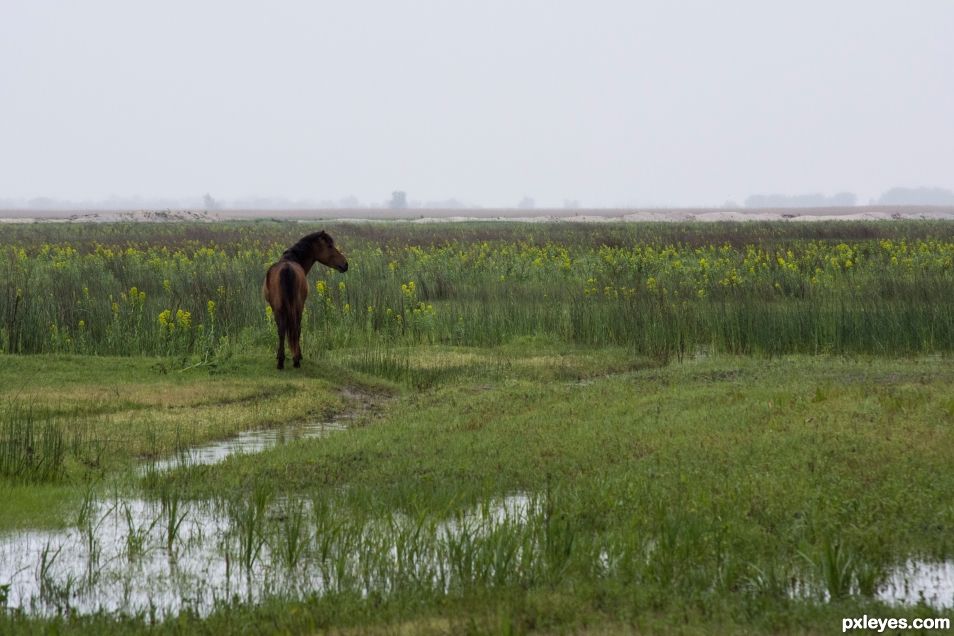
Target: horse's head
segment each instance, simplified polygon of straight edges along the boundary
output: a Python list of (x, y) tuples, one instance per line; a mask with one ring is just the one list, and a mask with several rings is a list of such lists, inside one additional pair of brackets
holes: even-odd
[(340, 272), (345, 273), (348, 269), (348, 263), (346, 257), (337, 249), (331, 236), (324, 232), (321, 232), (316, 235), (315, 239), (312, 243), (312, 254), (315, 260), (329, 267), (336, 269)]

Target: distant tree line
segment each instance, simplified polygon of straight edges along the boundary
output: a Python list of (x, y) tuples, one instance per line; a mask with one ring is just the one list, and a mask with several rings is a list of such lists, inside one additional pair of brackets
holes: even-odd
[(793, 195), (771, 194), (764, 195), (762, 194), (749, 196), (745, 201), (745, 208), (792, 208), (815, 207), (840, 207), (855, 206), (857, 199), (856, 195), (848, 192), (844, 192), (829, 196), (820, 193)]
[(884, 193), (877, 201), (877, 205), (923, 205), (950, 206), (954, 205), (954, 192), (943, 188), (931, 187), (910, 188), (896, 187)]
[[(857, 196), (849, 191), (828, 196), (818, 193), (794, 195), (772, 194), (761, 194), (749, 196), (743, 204), (748, 208), (793, 208), (816, 207), (849, 207), (857, 204)], [(895, 187), (885, 192), (877, 199), (871, 199), (869, 205), (913, 205), (954, 206), (954, 191), (937, 187)]]

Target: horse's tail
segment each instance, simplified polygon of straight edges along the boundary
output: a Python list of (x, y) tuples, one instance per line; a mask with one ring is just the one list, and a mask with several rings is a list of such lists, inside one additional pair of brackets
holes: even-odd
[(296, 293), (296, 277), (295, 272), (292, 267), (287, 266), (282, 268), (279, 274), (279, 281), (282, 310), (287, 325), (293, 332), (296, 330), (299, 317), (296, 305), (297, 304)]

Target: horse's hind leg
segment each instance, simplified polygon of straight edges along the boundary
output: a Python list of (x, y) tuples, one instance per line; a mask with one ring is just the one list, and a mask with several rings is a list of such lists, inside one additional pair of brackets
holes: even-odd
[(302, 357), (300, 344), (301, 322), (300, 315), (298, 320), (292, 322), (289, 326), (290, 347), (293, 355), (293, 365), (295, 368), (299, 368)]
[(285, 339), (287, 327), (285, 317), (276, 311), (275, 316), (278, 334), (277, 357), (277, 369), (280, 370), (284, 369), (285, 353)]

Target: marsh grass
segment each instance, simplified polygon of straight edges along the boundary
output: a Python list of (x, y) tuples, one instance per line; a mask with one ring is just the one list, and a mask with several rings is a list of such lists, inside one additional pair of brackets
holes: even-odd
[[(400, 379), (412, 373), (389, 353), (396, 347), (435, 344), (486, 347), (543, 335), (564, 343), (622, 346), (657, 360), (682, 359), (703, 350), (738, 354), (837, 353), (908, 354), (954, 351), (954, 231), (945, 223), (826, 224), (810, 228), (783, 223), (694, 226), (531, 227), (517, 224), (423, 227), (400, 224), (343, 225), (332, 229), (353, 265), (346, 277), (320, 267), (313, 272), (304, 322), (305, 354), (362, 347), (370, 351), (360, 364)], [(276, 335), (259, 291), (263, 271), (306, 226), (248, 223), (213, 226), (91, 227), (79, 238), (62, 226), (14, 227), (0, 242), (0, 279), (10, 281), (0, 299), (0, 343), (5, 351), (165, 356), (167, 372), (188, 368), (222, 374), (237, 349), (272, 346)], [(427, 385), (427, 375), (409, 379)]]
[[(584, 612), (588, 620), (603, 626), (606, 612), (676, 613), (692, 606), (707, 613), (701, 620), (734, 621), (740, 626), (776, 617), (760, 625), (768, 632), (804, 619), (805, 607), (819, 613), (813, 620), (824, 622), (829, 603), (841, 612), (867, 601), (881, 585), (874, 572), (884, 571), (883, 555), (862, 559), (841, 538), (823, 539), (799, 552), (788, 543), (752, 545), (725, 530), (732, 518), (673, 509), (656, 498), (649, 506), (620, 508), (631, 486), (625, 481), (587, 478), (570, 483), (549, 479), (542, 492), (480, 497), (472, 504), (435, 507), (424, 494), (398, 510), (375, 506), (373, 492), (317, 492), (309, 499), (279, 499), (264, 485), (240, 499), (217, 498), (203, 507), (207, 529), (183, 543), (166, 574), (197, 609), (168, 617), (162, 603), (179, 602), (177, 595), (156, 597), (153, 622), (166, 627), (192, 617), (215, 624), (222, 612), (236, 611), (235, 600), (214, 602), (207, 596), (223, 582), (199, 582), (181, 575), (186, 569), (201, 576), (209, 565), (189, 563), (196, 557), (236, 563), (245, 580), (240, 608), (265, 610), (274, 602), (286, 607), (334, 607), (339, 620), (377, 623), (382, 607), (411, 616), (468, 601), (467, 616), (476, 620), (487, 607), (508, 598), (523, 603), (541, 595), (555, 603), (570, 603), (567, 613), (541, 607), (529, 612), (556, 624), (572, 624), (574, 612)], [(86, 561), (101, 569), (80, 582), (54, 570), (59, 553), (47, 545), (38, 570), (40, 599), (48, 611), (89, 612), (86, 596), (102, 598), (95, 588), (99, 582), (142, 588), (142, 584), (117, 573), (127, 565), (107, 552), (101, 559), (84, 550)], [(86, 515), (91, 528), (110, 515), (130, 515), (112, 506)], [(116, 619), (115, 626), (136, 629), (138, 618)], [(130, 535), (141, 533), (142, 523), (127, 523)], [(86, 626), (97, 620), (96, 615), (73, 619)], [(891, 608), (896, 613), (910, 615), (911, 609)], [(531, 617), (520, 611), (518, 625)], [(224, 515), (230, 523), (214, 521)]]
[(129, 504), (125, 502), (122, 503), (123, 514), (126, 524), (126, 557), (129, 562), (134, 562), (146, 553), (148, 546), (149, 537), (153, 530), (158, 524), (162, 516), (157, 516), (150, 520), (144, 520), (137, 518)]
[(378, 347), (372, 344), (345, 357), (340, 363), (350, 369), (372, 377), (388, 380), (410, 388), (421, 390), (464, 379), (477, 380), (496, 377), (500, 377), (500, 369), (507, 363), (498, 359), (456, 361), (452, 358), (444, 359), (423, 360), (410, 348)]
[(280, 529), (277, 544), (273, 552), (280, 555), (282, 563), (287, 569), (292, 570), (299, 566), (300, 562), (305, 554), (309, 542), (309, 538), (305, 525), (308, 519), (303, 500), (287, 504), (282, 514)]
[(272, 493), (270, 489), (262, 487), (256, 487), (249, 497), (240, 497), (230, 502), (229, 509), (232, 522), (232, 526), (235, 530), (238, 541), (238, 556), (240, 565), (247, 576), (251, 576), (255, 564), (261, 555), (267, 539), (266, 528), (267, 516), (272, 497)]
[[(0, 478), (7, 479), (15, 483), (47, 483), (59, 481), (63, 476), (68, 443), (66, 435), (58, 418), (41, 412), (36, 412), (32, 407), (15, 404), (0, 405)], [(74, 449), (79, 444), (74, 443)]]
[[(228, 378), (207, 375), (201, 368), (171, 376), (151, 372), (149, 359), (37, 356), (10, 356), (0, 364), (0, 485), (13, 487), (58, 486), (64, 494), (73, 486), (82, 491), (86, 484), (110, 479), (120, 470), (149, 470), (150, 462), (188, 455), (192, 448), (251, 430), (280, 428), (289, 424), (326, 421), (345, 408), (345, 400), (322, 373), (350, 381), (355, 374), (341, 366), (330, 369), (315, 365), (296, 377), (263, 376), (256, 360), (244, 356)], [(0, 530), (12, 518), (0, 514)], [(18, 386), (18, 380), (31, 377), (30, 386)]]
[[(122, 564), (147, 561), (158, 546), (180, 576), (199, 543), (210, 540), (230, 582), (209, 616), (190, 605), (173, 617), (152, 606), (137, 617), (9, 618), (0, 628), (19, 631), (320, 632), (337, 629), (451, 633), (618, 631), (755, 632), (827, 631), (842, 615), (912, 615), (951, 611), (885, 605), (879, 593), (895, 565), (915, 554), (942, 561), (949, 555), (952, 376), (946, 357), (954, 348), (953, 224), (564, 227), (359, 225), (330, 228), (354, 264), (347, 277), (315, 271), (306, 319), (306, 362), (297, 375), (272, 373), (273, 326), (257, 299), (262, 268), (308, 227), (266, 223), (219, 226), (16, 227), (0, 239), (0, 270), (11, 283), (0, 291), (0, 342), (6, 350), (49, 355), (3, 357), (5, 387), (35, 377), (34, 396), (54, 391), (63, 404), (33, 409), (30, 429), (4, 429), (13, 465), (22, 466), (28, 437), (43, 448), (46, 422), (58, 422), (60, 471), (54, 481), (89, 485), (82, 505), (66, 507), (98, 572), (58, 576), (58, 547), (50, 543), (37, 563), (41, 597), (66, 614), (91, 585), (108, 584), (109, 547), (96, 536), (103, 475), (152, 502), (153, 517), (132, 518), (129, 508), (113, 511), (125, 533)], [(397, 395), (373, 425), (232, 460), (131, 478), (130, 465), (245, 430), (320, 418), (343, 409), (342, 386)], [(221, 538), (189, 514), (205, 504), (227, 529)], [(196, 599), (212, 585), (202, 581), (186, 593)], [(272, 593), (249, 593), (258, 581)], [(321, 580), (321, 590), (294, 586)]]

